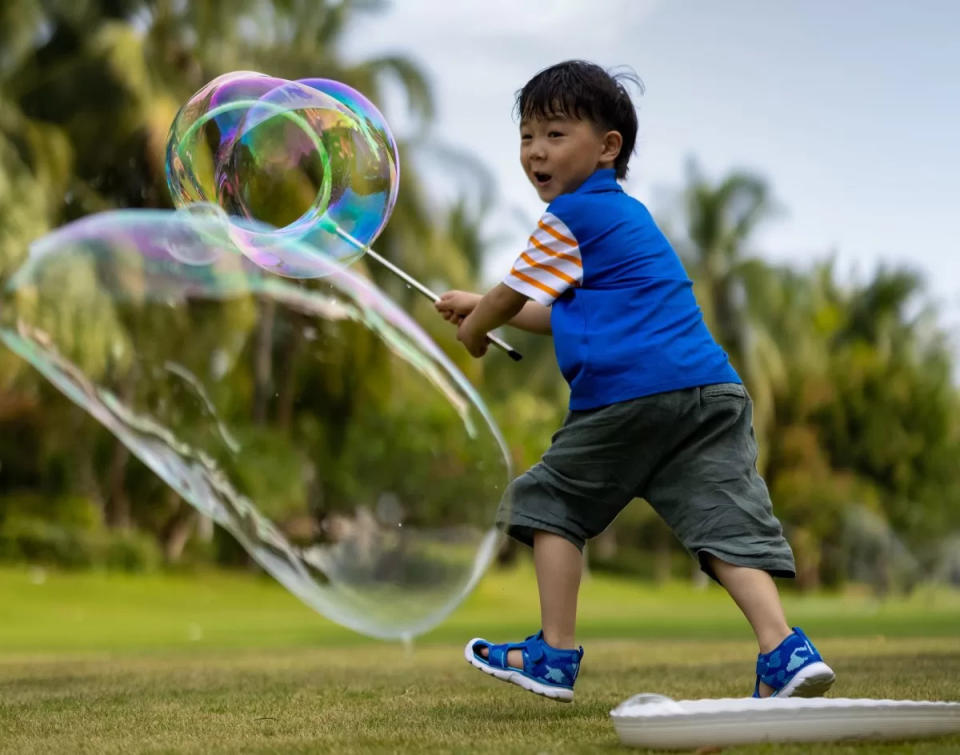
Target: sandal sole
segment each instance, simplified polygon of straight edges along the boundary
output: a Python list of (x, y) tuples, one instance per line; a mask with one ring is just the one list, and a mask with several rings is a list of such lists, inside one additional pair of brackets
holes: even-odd
[(832, 669), (823, 662), (815, 662), (801, 669), (797, 673), (782, 689), (777, 692), (775, 696), (784, 698), (795, 697), (809, 698), (822, 696), (831, 687), (835, 680), (835, 675)]
[(572, 702), (574, 694), (573, 690), (549, 686), (541, 683), (527, 676), (518, 670), (503, 669), (495, 668), (476, 656), (473, 650), (474, 644), (480, 641), (485, 641), (480, 638), (474, 638), (466, 644), (464, 654), (466, 661), (476, 668), (499, 680), (515, 684), (528, 691), (561, 702)]

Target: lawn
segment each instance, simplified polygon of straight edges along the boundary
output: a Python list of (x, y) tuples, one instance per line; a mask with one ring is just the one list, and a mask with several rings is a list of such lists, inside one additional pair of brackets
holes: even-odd
[[(596, 576), (586, 580), (581, 608), (581, 637), (587, 651), (574, 705), (555, 704), (480, 675), (462, 660), (462, 643), (478, 633), (498, 640), (515, 639), (536, 628), (536, 601), (530, 569), (491, 573), (453, 616), (410, 648), (360, 637), (317, 616), (267, 578), (219, 573), (180, 575), (67, 574), (25, 569), (0, 569), (0, 753), (261, 752), (484, 752), (496, 753), (641, 752), (620, 747), (607, 712), (634, 692), (653, 691), (677, 698), (741, 696), (752, 688), (752, 658), (756, 652), (742, 618), (720, 589), (674, 584), (660, 588)], [(790, 619), (806, 628), (839, 674), (835, 696), (960, 700), (960, 594), (923, 589), (907, 600), (878, 601), (865, 594), (785, 596)], [(817, 753), (960, 753), (960, 736), (907, 743), (816, 745)], [(736, 753), (811, 753), (809, 744), (735, 748)]]

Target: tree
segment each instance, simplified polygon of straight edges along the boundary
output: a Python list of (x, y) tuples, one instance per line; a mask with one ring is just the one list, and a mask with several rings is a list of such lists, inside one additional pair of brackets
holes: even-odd
[[(179, 105), (211, 78), (228, 70), (259, 70), (288, 79), (321, 76), (346, 82), (377, 102), (387, 79), (401, 88), (413, 112), (426, 124), (432, 114), (432, 102), (425, 76), (412, 62), (394, 55), (346, 65), (337, 46), (339, 38), (356, 13), (376, 11), (383, 4), (361, 0), (334, 2), (291, 0), (271, 3), (249, 0), (190, 3), (138, 0), (72, 2), (16, 0), (3, 5), (0, 32), (0, 276), (14, 270), (23, 258), (28, 243), (48, 229), (90, 213), (113, 208), (170, 207), (165, 184), (164, 150), (167, 132)], [(385, 256), (417, 261), (422, 270), (435, 266), (452, 274), (451, 284), (465, 284), (470, 265), (447, 264), (465, 253), (475, 255), (469, 219), (454, 207), (449, 224), (439, 223), (419, 185), (415, 165), (403, 164), (400, 197), (378, 247)], [(100, 499), (108, 522), (121, 526), (141, 515), (129, 486), (142, 485), (137, 465), (130, 466), (125, 446), (100, 431), (97, 442), (56, 448), (59, 455), (76, 459), (85, 455), (90, 464), (62, 464), (66, 469), (95, 467), (99, 483), (89, 492)], [(260, 396), (266, 396), (296, 372), (297, 344), (287, 351), (279, 348), (269, 317), (263, 317), (259, 353), (249, 357), (265, 364), (258, 374)], [(53, 410), (26, 398), (33, 388), (12, 385), (6, 374), (0, 385), (0, 406), (14, 406), (43, 418)], [(183, 543), (182, 527), (193, 524), (175, 505), (168, 521), (150, 523), (175, 552)], [(404, 297), (410, 296), (387, 272), (361, 262), (356, 266)], [(292, 424), (293, 401), (287, 394), (269, 406)], [(175, 336), (147, 324), (138, 337), (160, 343)], [(22, 363), (3, 350), (0, 366), (19, 369)], [(28, 372), (24, 380), (35, 385), (39, 378)], [(267, 402), (261, 398), (259, 412), (267, 413)]]

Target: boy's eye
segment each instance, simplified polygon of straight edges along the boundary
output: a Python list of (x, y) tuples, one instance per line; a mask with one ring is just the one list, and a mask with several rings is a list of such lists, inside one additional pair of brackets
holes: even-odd
[(548, 137), (552, 138), (564, 136), (563, 132), (554, 130), (555, 131), (552, 131), (548, 132)]
[(530, 140), (533, 136), (530, 134), (524, 133), (522, 134), (521, 135), (521, 140), (526, 141)]

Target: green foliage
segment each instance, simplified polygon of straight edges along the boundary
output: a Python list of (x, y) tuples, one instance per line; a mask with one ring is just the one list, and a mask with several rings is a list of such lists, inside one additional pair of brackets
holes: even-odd
[(21, 521), (40, 521), (58, 524), (69, 530), (91, 532), (100, 528), (102, 524), (102, 514), (97, 504), (86, 498), (74, 495), (52, 497), (33, 492), (21, 492), (3, 496), (0, 500), (0, 525), (5, 527)]
[(159, 549), (154, 539), (144, 534), (126, 531), (79, 532), (58, 524), (37, 520), (21, 519), (0, 528), (0, 560), (11, 562), (23, 562), (65, 568), (103, 568), (134, 572), (150, 571), (157, 568), (161, 562)]
[(306, 462), (296, 442), (290, 434), (274, 428), (247, 426), (235, 439), (245, 448), (244, 459), (258, 459), (256, 467), (235, 464), (228, 467), (231, 479), (238, 483), (240, 491), (252, 500), (262, 502), (259, 507), (262, 514), (279, 522), (301, 510), (306, 484), (302, 470)]
[[(164, 177), (164, 149), (168, 128), (179, 105), (211, 78), (228, 70), (260, 70), (284, 77), (325, 76), (351, 84), (377, 102), (384, 82), (400, 84), (414, 115), (426, 121), (433, 112), (427, 79), (413, 62), (393, 56), (346, 65), (336, 49), (337, 39), (356, 14), (376, 10), (380, 4), (363, 0), (340, 2), (239, 2), (181, 3), (137, 1), (110, 3), (49, 1), (4, 3), (0, 22), (0, 283), (23, 262), (30, 242), (64, 222), (104, 209), (169, 206)], [(75, 490), (91, 497), (110, 527), (136, 526), (168, 545), (172, 533), (192, 525), (179, 503), (139, 462), (62, 398), (6, 349), (0, 350), (0, 450), (4, 466), (0, 493), (25, 485), (54, 500)], [(118, 288), (96, 274), (90, 258), (78, 253), (48, 289), (57, 292), (57, 302), (36, 302), (34, 289), (22, 289), (0, 317), (42, 310), (41, 327), (78, 357), (79, 366), (94, 382), (108, 373), (118, 379), (121, 398), (135, 406), (164, 401), (182, 407), (179, 429), (188, 441), (205, 448), (210, 427), (201, 402), (187, 382), (166, 381), (170, 396), (148, 392), (158, 384), (143, 373), (156, 354), (169, 353), (176, 342), (188, 364), (224, 323), (209, 318), (202, 333), (186, 333), (168, 313), (151, 313), (114, 297)], [(378, 374), (360, 335), (349, 354), (338, 355), (346, 368), (317, 374), (319, 402), (306, 404), (295, 419), (290, 396), (272, 381), (293, 371), (298, 348), (269, 329), (270, 313), (247, 301), (225, 313), (239, 342), (223, 343), (215, 357), (225, 363), (266, 357), (276, 365), (253, 381), (223, 379), (213, 400), (227, 409), (227, 419), (253, 406), (255, 418), (277, 411), (286, 428), (308, 425), (326, 390), (349, 409), (351, 397), (369, 403), (374, 417), (386, 386), (358, 376)], [(416, 169), (403, 166), (404, 190), (382, 243), (387, 255), (400, 260), (415, 248), (419, 265), (425, 265), (425, 247), (440, 260), (456, 260), (471, 237), (464, 222), (434, 231), (427, 202), (417, 186)], [(269, 488), (275, 507), (265, 513), (282, 519), (307, 486), (302, 469), (311, 461), (336, 469), (336, 447), (330, 459), (304, 460), (287, 432), (262, 428), (245, 434), (242, 440), (268, 461), (266, 474), (234, 469), (236, 483), (253, 497)], [(315, 412), (333, 439), (346, 419)], [(70, 325), (80, 313), (97, 324), (80, 334)], [(49, 542), (84, 531), (65, 521), (65, 534), (44, 531)], [(127, 270), (123, 285), (129, 293), (136, 290), (137, 270)], [(270, 403), (274, 394), (282, 396), (279, 407)]]
[[(879, 269), (866, 281), (841, 281), (829, 261), (804, 270), (769, 264), (751, 254), (753, 232), (777, 211), (771, 187), (758, 175), (736, 171), (712, 183), (691, 163), (674, 241), (689, 268), (704, 315), (743, 377), (754, 399), (761, 468), (798, 557), (802, 586), (862, 579), (879, 591), (911, 589), (919, 575), (956, 573), (949, 546), (960, 532), (960, 401), (953, 375), (956, 361), (917, 275), (905, 269)], [(378, 102), (387, 82), (401, 87), (413, 115), (426, 125), (434, 110), (427, 78), (414, 62), (393, 56), (346, 64), (336, 45), (355, 15), (380, 9), (380, 2), (220, 0), (201, 3), (135, 0), (114, 3), (16, 0), (0, 5), (0, 284), (24, 262), (30, 244), (52, 228), (92, 212), (119, 207), (169, 207), (163, 164), (167, 132), (179, 105), (214, 76), (230, 70), (258, 70), (285, 77), (324, 76), (347, 82)], [(230, 470), (243, 493), (273, 502), (266, 513), (295, 530), (297, 502), (308, 498), (319, 517), (353, 507), (362, 485), (345, 470), (361, 468), (405, 481), (393, 493), (400, 501), (427, 487), (451, 503), (429, 513), (440, 523), (477, 488), (463, 478), (463, 433), (428, 406), (391, 404), (392, 376), (363, 326), (317, 363), (299, 328), (280, 329), (269, 306), (249, 297), (206, 318), (200, 332), (187, 332), (185, 319), (117, 299), (91, 259), (78, 255), (55, 283), (56, 307), (24, 289), (0, 316), (0, 325), (11, 326), (15, 312), (44, 307), (43, 327), (60, 343), (77, 345), (81, 367), (90, 376), (118, 375), (121, 395), (135, 404), (175, 403), (183, 437), (203, 448), (215, 433), (189, 377), (159, 384), (142, 379), (151, 359), (178, 349), (185, 363), (259, 364), (223, 374), (209, 397), (263, 462), (260, 468)], [(195, 514), (121, 445), (5, 348), (0, 351), (0, 518), (5, 558), (41, 558), (64, 564), (153, 564), (158, 542), (167, 556), (245, 563), (244, 555), (224, 533), (198, 539)], [(434, 207), (411, 159), (415, 145), (401, 144), (401, 187), (394, 215), (377, 245), (379, 252), (433, 287), (475, 288), (489, 240), (481, 232), (496, 189), (478, 160), (431, 144), (430, 149), (467, 188), (443, 207)], [(496, 353), (481, 361), (469, 359), (428, 303), (382, 268), (361, 260), (354, 266), (415, 317), (476, 385), (501, 427), (517, 472), (536, 462), (565, 413), (567, 394), (548, 338), (509, 332), (525, 359), (515, 366)], [(630, 506), (592, 550), (591, 566), (663, 578), (685, 571), (688, 560), (642, 502)], [(128, 268), (123, 284), (135, 292), (144, 272)], [(205, 352), (219, 332), (234, 334), (212, 355)], [(70, 326), (80, 315), (97, 325), (78, 335)], [(428, 447), (418, 428), (432, 428), (437, 447)], [(301, 442), (319, 451), (308, 459)]]
[[(767, 475), (778, 511), (807, 551), (801, 561), (817, 565), (820, 577), (831, 582), (853, 572), (840, 556), (845, 547), (838, 539), (839, 526), (857, 506), (865, 505), (916, 555), (921, 570), (928, 574), (933, 560), (928, 544), (959, 528), (960, 475), (955, 461), (960, 450), (960, 397), (951, 377), (953, 359), (943, 331), (936, 325), (935, 314), (924, 300), (921, 280), (908, 271), (879, 269), (867, 283), (839, 284), (830, 265), (820, 265), (804, 276), (794, 271), (771, 269), (765, 289), (751, 297), (757, 322), (769, 329), (777, 342), (791, 345), (783, 351), (785, 381), (776, 390), (776, 431), (770, 434)], [(890, 587), (884, 568), (876, 569), (878, 590)]]
[(7, 562), (24, 562), (67, 568), (105, 568), (126, 571), (149, 571), (160, 564), (160, 552), (154, 539), (146, 534), (124, 530), (106, 530), (103, 526), (101, 509), (92, 501), (75, 495), (53, 498), (32, 493), (3, 496), (0, 500), (0, 560)]

